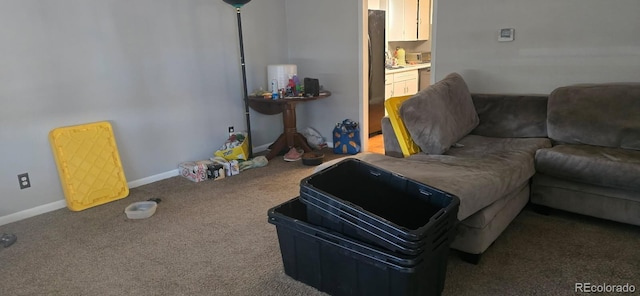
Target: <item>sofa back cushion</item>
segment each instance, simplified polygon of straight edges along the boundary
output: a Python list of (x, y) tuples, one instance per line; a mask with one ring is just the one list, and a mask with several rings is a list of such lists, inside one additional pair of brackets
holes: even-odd
[(640, 150), (640, 83), (575, 85), (557, 88), (550, 95), (548, 102), (547, 128), (549, 137), (556, 142), (574, 144), (584, 144), (607, 147), (617, 147), (627, 149)]
[(454, 144), (466, 135), (478, 125), (479, 121), (468, 87), (462, 77), (456, 73), (451, 73), (443, 79), (424, 89), (403, 103), (400, 108), (400, 115), (414, 142), (427, 154), (443, 154)]
[(470, 133), (488, 137), (513, 138), (531, 138), (536, 137), (543, 138), (547, 138), (547, 105), (548, 95), (520, 95), (498, 94), (472, 94), (472, 98), (479, 118), (480, 124)]

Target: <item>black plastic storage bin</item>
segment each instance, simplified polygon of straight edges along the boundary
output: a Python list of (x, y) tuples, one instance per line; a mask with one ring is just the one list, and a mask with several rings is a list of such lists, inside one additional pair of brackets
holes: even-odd
[(307, 211), (312, 223), (323, 226), (361, 240), (379, 245), (388, 249), (410, 255), (414, 255), (426, 250), (437, 248), (443, 242), (449, 244), (455, 233), (459, 200), (456, 196), (392, 172), (377, 167), (358, 159), (348, 158), (328, 167), (301, 180), (300, 197), (303, 203), (309, 205)]
[[(312, 197), (307, 198), (300, 201), (306, 205), (308, 222), (312, 224), (322, 226), (347, 236), (369, 244), (377, 245), (391, 251), (412, 256), (420, 256), (425, 250), (425, 246), (424, 242), (418, 241), (403, 241), (399, 239), (393, 239), (391, 234), (381, 235), (381, 230), (369, 225), (369, 227), (363, 227), (358, 225), (365, 222), (359, 221), (356, 217), (348, 213), (344, 213), (336, 214), (341, 210), (327, 210), (322, 206), (317, 205), (324, 203)], [(432, 245), (433, 249), (445, 244), (449, 245), (448, 229), (444, 227), (440, 232), (439, 236), (435, 237), (436, 241)], [(307, 200), (313, 200), (311, 203)]]
[(374, 247), (331, 231), (319, 226), (308, 223), (306, 205), (301, 202), (299, 198), (295, 198), (268, 210), (268, 221), (276, 227), (285, 273), (295, 279), (332, 295), (440, 295), (444, 288), (449, 247), (445, 245), (423, 256), (406, 256)]

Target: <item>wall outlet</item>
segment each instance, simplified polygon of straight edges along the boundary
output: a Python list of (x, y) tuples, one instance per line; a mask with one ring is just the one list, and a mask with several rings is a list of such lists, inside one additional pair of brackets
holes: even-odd
[(29, 188), (31, 185), (28, 173), (22, 173), (24, 174), (19, 174), (18, 177), (20, 188), (21, 189)]

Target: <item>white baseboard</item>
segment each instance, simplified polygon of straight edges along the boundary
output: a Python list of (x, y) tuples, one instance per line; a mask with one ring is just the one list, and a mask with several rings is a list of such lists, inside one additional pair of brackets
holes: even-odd
[(158, 181), (176, 176), (178, 176), (180, 173), (178, 169), (158, 174), (140, 179), (129, 182), (128, 183), (128, 187), (130, 188), (134, 188), (152, 183)]
[(66, 200), (60, 200), (51, 203), (39, 206), (29, 209), (25, 210), (15, 213), (0, 217), (0, 226), (21, 220), (39, 215), (45, 213), (57, 210), (63, 208), (67, 206)]
[[(15, 222), (32, 217), (49, 212), (64, 208), (68, 205), (64, 199), (36, 207), (0, 217), (0, 226), (3, 225)], [(134, 188), (179, 175), (179, 170), (175, 169), (170, 171), (147, 177), (129, 182), (128, 183), (128, 188)]]
[[(3, 225), (15, 222), (49, 212), (63, 208), (67, 206), (65, 199), (36, 207), (0, 217), (0, 226)], [(128, 183), (128, 188), (134, 188), (179, 175), (179, 169), (169, 171), (129, 182)], [(272, 143), (254, 147), (254, 152), (261, 152), (267, 150)], [(328, 144), (332, 146), (329, 142)]]
[(269, 143), (264, 145), (258, 146), (253, 148), (253, 152), (260, 152), (264, 151), (269, 149), (267, 148), (273, 143)]

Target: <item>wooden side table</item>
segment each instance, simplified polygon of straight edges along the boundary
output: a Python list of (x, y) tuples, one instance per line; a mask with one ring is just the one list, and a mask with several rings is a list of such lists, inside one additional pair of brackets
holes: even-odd
[(285, 148), (300, 147), (306, 152), (311, 152), (312, 150), (308, 144), (306, 138), (301, 134), (297, 132), (296, 123), (296, 103), (312, 101), (325, 98), (332, 94), (324, 90), (319, 96), (313, 97), (287, 97), (275, 100), (252, 96), (249, 97), (249, 106), (260, 113), (272, 115), (282, 113), (284, 129), (283, 133), (280, 135), (270, 147), (270, 151), (266, 157), (269, 161), (273, 158)]

